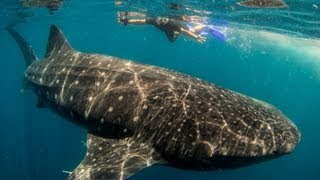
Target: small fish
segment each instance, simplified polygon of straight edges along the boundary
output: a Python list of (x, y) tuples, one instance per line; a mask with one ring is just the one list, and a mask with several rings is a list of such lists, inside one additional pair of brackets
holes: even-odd
[(318, 9), (318, 6), (315, 4), (313, 4), (313, 7), (316, 9)]

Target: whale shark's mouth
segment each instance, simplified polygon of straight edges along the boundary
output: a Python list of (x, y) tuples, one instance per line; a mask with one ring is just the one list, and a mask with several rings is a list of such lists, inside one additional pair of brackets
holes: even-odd
[(261, 157), (238, 157), (226, 156), (222, 156), (214, 157), (214, 159), (210, 161), (213, 162), (209, 165), (215, 169), (232, 169), (244, 167), (259, 163), (266, 161), (272, 160), (284, 155), (286, 154), (275, 154), (273, 155), (269, 155)]

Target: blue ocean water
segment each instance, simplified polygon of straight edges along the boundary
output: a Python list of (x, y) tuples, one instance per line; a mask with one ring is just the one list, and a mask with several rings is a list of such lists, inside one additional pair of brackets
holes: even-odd
[[(320, 1), (287, 1), (289, 9), (248, 9), (236, 5), (235, 1), (170, 1), (166, 0), (138, 1), (125, 1), (124, 5), (116, 7), (113, 1), (97, 0), (88, 1), (82, 0), (66, 0), (61, 8), (51, 15), (46, 8), (23, 8), (18, 1), (0, 0), (0, 48), (1, 56), (0, 121), (0, 179), (24, 179), (28, 180), (57, 179), (65, 179), (68, 175), (62, 171), (72, 171), (82, 159), (86, 152), (85, 141), (86, 134), (84, 130), (66, 121), (48, 109), (40, 109), (36, 107), (37, 99), (34, 93), (30, 91), (20, 92), (22, 85), (24, 66), (22, 54), (14, 41), (4, 29), (8, 25), (13, 25), (33, 46), (40, 58), (45, 51), (49, 25), (54, 24), (60, 26), (75, 49), (85, 52), (93, 52), (112, 55), (148, 64), (169, 68), (201, 78), (219, 85), (273, 104), (286, 114), (298, 127), (303, 135), (301, 141), (292, 154), (270, 161), (248, 167), (224, 171), (196, 172), (161, 166), (153, 166), (138, 173), (130, 179), (234, 179), (320, 179), (320, 143), (319, 139), (320, 115), (320, 14)], [(210, 37), (204, 45), (185, 37), (180, 37), (173, 43), (167, 40), (164, 33), (151, 26), (124, 26), (117, 23), (117, 11), (126, 10), (148, 12), (154, 15), (162, 15), (168, 13), (164, 5), (170, 2), (179, 2), (198, 10), (201, 9), (212, 22), (226, 27), (227, 42), (222, 42)]]

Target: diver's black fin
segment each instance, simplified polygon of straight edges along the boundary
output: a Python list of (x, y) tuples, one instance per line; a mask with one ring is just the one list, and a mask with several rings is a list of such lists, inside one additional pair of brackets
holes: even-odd
[(150, 166), (153, 164), (160, 162), (160, 155), (151, 147), (145, 144), (135, 142), (132, 138), (127, 138), (118, 140), (114, 139), (108, 139), (102, 138), (88, 133), (87, 142), (87, 153), (84, 159), (73, 172), (69, 175), (68, 180), (79, 180), (77, 179), (85, 180), (97, 180), (95, 179), (104, 180), (110, 180), (108, 179), (117, 180), (121, 180), (127, 178), (132, 175), (146, 167)]
[(51, 25), (50, 30), (48, 41), (47, 48), (45, 56), (47, 58), (53, 55), (55, 55), (61, 53), (65, 53), (69, 51), (73, 51), (73, 49), (66, 38), (64, 36), (62, 32), (57, 26), (53, 25)]
[(286, 1), (280, 0), (245, 0), (237, 3), (239, 4), (239, 5), (247, 7), (256, 8), (285, 8), (289, 6), (284, 2)]
[(34, 50), (30, 44), (16, 31), (14, 30), (12, 26), (9, 26), (5, 28), (14, 39), (18, 45), (22, 52), (24, 57), (25, 63), (26, 68), (28, 66), (33, 62), (38, 60), (38, 58), (35, 54)]

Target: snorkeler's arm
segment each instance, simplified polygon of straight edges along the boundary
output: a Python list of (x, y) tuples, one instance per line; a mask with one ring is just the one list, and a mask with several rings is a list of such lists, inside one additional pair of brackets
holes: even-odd
[(181, 33), (182, 33), (192, 38), (193, 38), (202, 43), (206, 41), (206, 39), (200, 35), (196, 34), (195, 33), (188, 30), (184, 28), (182, 28), (180, 29)]

